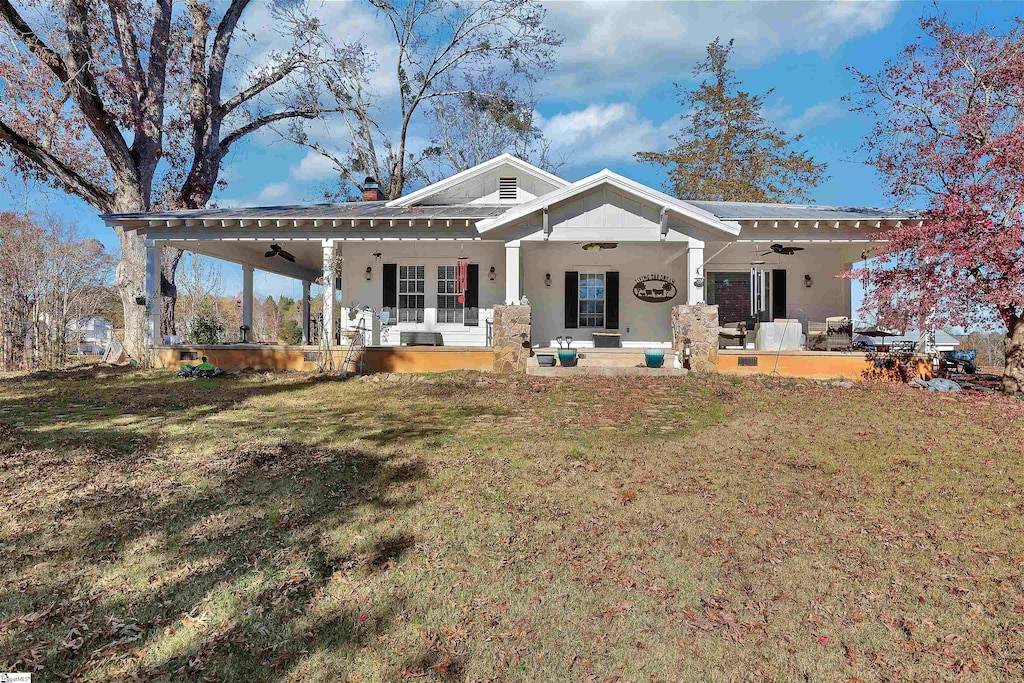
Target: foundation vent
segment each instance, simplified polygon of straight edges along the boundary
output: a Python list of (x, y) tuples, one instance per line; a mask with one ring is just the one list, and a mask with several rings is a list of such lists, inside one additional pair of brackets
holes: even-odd
[(758, 357), (739, 356), (738, 359), (738, 367), (758, 367)]
[(191, 361), (198, 360), (198, 352), (194, 351), (179, 351), (179, 360), (184, 361)]
[(304, 362), (320, 362), (320, 352), (316, 351), (304, 351), (303, 358)]
[(499, 200), (506, 201), (504, 200), (513, 201), (518, 198), (518, 182), (516, 177), (503, 177), (499, 179), (499, 191), (498, 189)]

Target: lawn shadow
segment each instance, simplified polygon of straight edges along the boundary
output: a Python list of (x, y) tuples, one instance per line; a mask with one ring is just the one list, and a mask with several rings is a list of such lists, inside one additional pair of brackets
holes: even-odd
[[(0, 643), (0, 670), (39, 670), (43, 678), (77, 678), (92, 670), (110, 671), (110, 676), (176, 680), (226, 672), (241, 681), (285, 674), (313, 648), (358, 648), (384, 631), (401, 607), (396, 597), (381, 596), (356, 611), (346, 606), (318, 607), (317, 602), (337, 571), (361, 567), (372, 572), (395, 566), (415, 544), (412, 535), (391, 529), (358, 554), (341, 554), (325, 539), (360, 516), (364, 521), (417, 503), (416, 484), (430, 476), (420, 459), (355, 449), (338, 449), (287, 444), (227, 453), (206, 474), (216, 485), (153, 500), (144, 485), (94, 492), (86, 502), (68, 497), (61, 505), (34, 509), (38, 529), (33, 535), (9, 540), (18, 548), (45, 547), (43, 535), (51, 537), (47, 554), (7, 557), (3, 564), (8, 577), (22, 576), (20, 583), (8, 580), (0, 597), (0, 624), (6, 636)], [(47, 566), (77, 567), (71, 576), (51, 573)], [(145, 664), (133, 668), (134, 653), (147, 652)], [(56, 535), (44, 520), (63, 519)]]

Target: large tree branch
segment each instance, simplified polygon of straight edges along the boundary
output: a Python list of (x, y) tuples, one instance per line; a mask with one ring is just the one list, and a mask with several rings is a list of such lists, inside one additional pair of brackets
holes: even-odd
[(299, 118), (312, 120), (324, 113), (347, 111), (347, 108), (317, 109), (312, 108), (299, 110), (284, 110), (256, 118), (234, 130), (223, 138), (219, 146), (222, 154), (226, 153), (233, 144), (244, 137), (272, 123), (279, 121)]
[(47, 66), (62, 83), (66, 83), (69, 79), (69, 71), (62, 58), (40, 39), (9, 0), (0, 0), (0, 13), (11, 27), (15, 34), (37, 58)]
[(141, 119), (141, 105), (144, 98), (147, 86), (135, 33), (134, 28), (128, 15), (128, 9), (124, 0), (108, 0), (107, 4), (110, 14), (114, 38), (120, 58), (120, 67), (130, 87), (132, 96), (131, 101), (132, 110), (136, 120)]
[(251, 0), (233, 0), (218, 25), (211, 52), (209, 66), (208, 84), (211, 108), (215, 110), (220, 106), (223, 78), (234, 30), (242, 14)]
[(252, 85), (236, 94), (221, 106), (220, 111), (221, 117), (225, 116), (238, 107), (280, 81), (286, 77), (300, 65), (304, 60), (299, 54), (292, 54), (273, 71), (256, 80)]
[(77, 105), (84, 115), (91, 131), (102, 147), (116, 177), (123, 181), (138, 182), (137, 173), (131, 158), (130, 150), (114, 118), (106, 108), (99, 95), (99, 89), (91, 70), (92, 50), (88, 26), (89, 0), (69, 0), (67, 7), (68, 68), (72, 77), (68, 82)]
[(51, 177), (100, 211), (107, 212), (112, 211), (113, 199), (112, 193), (85, 178), (70, 166), (33, 141), (23, 136), (0, 120), (0, 139), (18, 153), (30, 161), (45, 174)]

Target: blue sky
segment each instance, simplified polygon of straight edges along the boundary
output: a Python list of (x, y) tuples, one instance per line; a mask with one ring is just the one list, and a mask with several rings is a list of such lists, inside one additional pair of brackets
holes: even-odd
[[(840, 98), (855, 86), (846, 66), (873, 72), (919, 34), (918, 18), (934, 9), (930, 3), (864, 2), (687, 2), (547, 2), (549, 23), (566, 37), (557, 66), (539, 85), (541, 123), (557, 152), (570, 160), (558, 173), (572, 181), (606, 167), (659, 188), (665, 178), (661, 169), (632, 161), (633, 152), (666, 148), (680, 123), (673, 82), (690, 83), (692, 66), (703, 58), (706, 45), (717, 36), (735, 39), (734, 67), (745, 89), (758, 92), (774, 88), (764, 112), (786, 132), (804, 134), (803, 146), (820, 161), (828, 162), (830, 179), (811, 193), (817, 203), (869, 206), (888, 206), (876, 173), (864, 165), (857, 148), (868, 127), (864, 116), (850, 112)], [(221, 205), (301, 203), (315, 199), (315, 188), (327, 179), (326, 167), (317, 158), (268, 134), (251, 139), (230, 157), (223, 175), (229, 186), (214, 198)], [(92, 208), (57, 191), (34, 187), (28, 193), (0, 191), (0, 210), (49, 210), (79, 224), (82, 233), (99, 238), (113, 253), (117, 248), (115, 235), (98, 220)], [(365, 3), (333, 1), (314, 6), (340, 37), (359, 37), (378, 52), (381, 73), (391, 73), (386, 28)], [(1018, 2), (943, 2), (940, 7), (957, 21), (1007, 27), (1019, 11)], [(262, 293), (297, 295), (299, 286), (288, 279), (257, 272), (256, 289)], [(241, 269), (228, 263), (222, 270), (226, 294), (240, 289)], [(270, 16), (259, 6), (249, 12), (248, 27), (258, 35)], [(385, 111), (391, 84), (382, 76), (378, 82)], [(414, 145), (424, 143), (428, 131), (413, 130)]]

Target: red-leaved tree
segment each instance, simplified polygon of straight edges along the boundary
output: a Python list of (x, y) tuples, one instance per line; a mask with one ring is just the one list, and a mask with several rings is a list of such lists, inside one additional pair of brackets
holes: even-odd
[(865, 308), (876, 313), (880, 323), (896, 325), (987, 327), (1006, 325), (1006, 359), (1002, 385), (1007, 394), (1024, 395), (1024, 32), (1021, 21), (1003, 33), (988, 29), (962, 29), (940, 16), (922, 20), (923, 35), (873, 75), (850, 69), (859, 81), (859, 91), (851, 98), (855, 110), (874, 115), (874, 126), (865, 143), (870, 162), (881, 174), (896, 202), (925, 202), (923, 218), (886, 232), (887, 243), (875, 248), (873, 261), (849, 274), (865, 281)]

